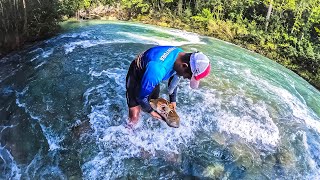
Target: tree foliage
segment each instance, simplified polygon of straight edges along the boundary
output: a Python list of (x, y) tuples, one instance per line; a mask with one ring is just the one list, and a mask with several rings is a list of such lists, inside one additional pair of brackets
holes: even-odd
[(0, 0), (0, 56), (5, 53), (18, 48), (26, 41), (33, 41), (47, 37), (57, 32), (58, 28), (58, 23), (60, 20), (60, 5), (58, 1), (59, 0)]

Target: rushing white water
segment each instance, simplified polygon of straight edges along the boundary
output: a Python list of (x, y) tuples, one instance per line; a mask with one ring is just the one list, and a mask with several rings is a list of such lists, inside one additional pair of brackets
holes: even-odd
[[(127, 179), (182, 179), (187, 178), (234, 179), (317, 179), (320, 175), (320, 93), (300, 77), (276, 63), (259, 55), (222, 41), (183, 31), (131, 23), (92, 21), (75, 24), (62, 34), (16, 53), (10, 55), (0, 60), (0, 133), (1, 140), (0, 157), (1, 179)], [(133, 130), (125, 128), (128, 116), (125, 94), (125, 78), (129, 65), (136, 55), (155, 45), (173, 45), (180, 46), (187, 52), (198, 50), (203, 51), (212, 61), (212, 74), (202, 82), (199, 90), (192, 90), (185, 79), (178, 86), (177, 112), (181, 119), (181, 127), (177, 129), (168, 127), (165, 123), (151, 118), (148, 114), (142, 113), (137, 127)], [(161, 96), (167, 99), (165, 82), (161, 86)]]

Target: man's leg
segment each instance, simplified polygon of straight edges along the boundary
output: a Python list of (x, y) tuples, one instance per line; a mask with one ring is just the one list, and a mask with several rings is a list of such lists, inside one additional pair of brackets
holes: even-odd
[(129, 76), (132, 74), (134, 74), (132, 64), (130, 65), (129, 71), (126, 78), (126, 93), (127, 103), (129, 110), (129, 125), (133, 127), (133, 126), (137, 124), (139, 119), (141, 108), (138, 103), (136, 99), (136, 96), (137, 98), (139, 92), (139, 88), (137, 86), (138, 82), (134, 79), (136, 78)]
[(138, 122), (140, 114), (141, 108), (140, 106), (136, 106), (134, 107), (130, 107), (129, 110), (129, 123), (133, 125), (136, 125)]

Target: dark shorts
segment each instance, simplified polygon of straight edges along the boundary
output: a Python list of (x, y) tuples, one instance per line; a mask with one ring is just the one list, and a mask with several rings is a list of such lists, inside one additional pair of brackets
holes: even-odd
[[(129, 108), (134, 107), (139, 105), (138, 100), (137, 100), (139, 96), (141, 86), (141, 82), (144, 72), (143, 70), (137, 67), (135, 60), (131, 62), (126, 78), (126, 94), (127, 104)], [(160, 90), (160, 86), (158, 85), (157, 85), (152, 92), (149, 97), (149, 99), (155, 99), (159, 97)]]

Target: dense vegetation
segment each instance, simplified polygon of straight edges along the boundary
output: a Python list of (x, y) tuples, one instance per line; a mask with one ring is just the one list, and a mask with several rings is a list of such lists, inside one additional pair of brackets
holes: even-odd
[[(19, 34), (28, 38), (41, 36), (43, 31), (47, 31), (47, 27), (56, 27), (57, 22), (61, 16), (83, 18), (111, 16), (124, 20), (135, 20), (164, 26), (177, 28), (219, 38), (237, 44), (265, 55), (270, 58), (275, 60), (291, 69), (320, 89), (320, 46), (319, 42), (320, 36), (320, 0), (264, 0), (260, 1), (248, 0), (117, 0), (78, 0), (42, 1), (40, 6), (40, 1), (26, 0), (14, 0), (15, 5), (8, 1), (0, 0), (1, 15), (0, 17), (6, 19), (1, 24), (0, 32)], [(3, 3), (12, 9), (3, 10)], [(12, 16), (16, 17), (9, 21), (7, 20)], [(4, 26), (7, 31), (3, 31), (2, 26)], [(50, 31), (56, 28), (49, 28)]]
[(33, 41), (45, 38), (57, 32), (59, 26), (58, 25), (61, 15), (60, 7), (58, 1), (59, 0), (0, 0), (0, 57), (8, 52), (12, 50), (18, 49), (21, 45), (28, 41)]

